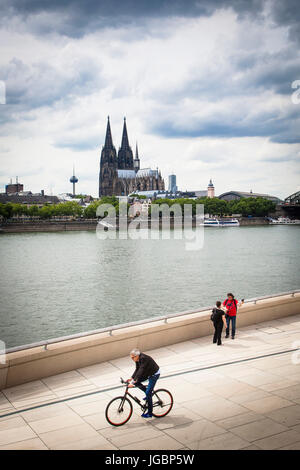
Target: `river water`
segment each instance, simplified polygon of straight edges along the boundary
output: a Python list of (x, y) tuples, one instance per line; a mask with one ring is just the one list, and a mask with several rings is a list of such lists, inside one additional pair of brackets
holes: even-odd
[(114, 239), (99, 240), (94, 232), (75, 232), (0, 234), (1, 277), (0, 286), (0, 340), (5, 342), (7, 348), (122, 323), (209, 306), (218, 299), (223, 300), (230, 290), (238, 299), (273, 294), (300, 288), (300, 226), (256, 226), (252, 227), (205, 228), (203, 249), (186, 251), (186, 240), (167, 239), (151, 240)]

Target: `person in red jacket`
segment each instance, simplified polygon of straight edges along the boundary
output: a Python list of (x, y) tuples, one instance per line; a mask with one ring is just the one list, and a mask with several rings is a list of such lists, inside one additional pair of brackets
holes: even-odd
[(227, 295), (227, 299), (223, 302), (223, 305), (226, 309), (226, 313), (225, 315), (227, 327), (226, 330), (226, 334), (225, 338), (229, 338), (230, 324), (231, 322), (231, 326), (232, 330), (231, 335), (232, 339), (234, 339), (236, 330), (236, 322), (237, 308), (243, 304), (245, 300), (242, 300), (239, 304), (237, 299), (235, 299), (233, 294), (232, 293), (228, 293)]

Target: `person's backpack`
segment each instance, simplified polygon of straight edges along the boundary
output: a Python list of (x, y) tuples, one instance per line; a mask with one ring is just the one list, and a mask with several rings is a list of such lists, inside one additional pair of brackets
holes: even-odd
[(211, 317), (210, 318), (212, 322), (214, 322), (216, 317), (216, 311), (215, 307), (212, 311)]

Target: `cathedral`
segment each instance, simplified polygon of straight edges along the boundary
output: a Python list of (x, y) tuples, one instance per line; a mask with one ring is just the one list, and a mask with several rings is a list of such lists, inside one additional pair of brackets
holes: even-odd
[(99, 197), (104, 196), (126, 196), (137, 191), (164, 190), (164, 181), (159, 170), (153, 170), (149, 168), (141, 169), (137, 145), (136, 148), (135, 158), (133, 158), (133, 153), (129, 143), (126, 124), (126, 117), (124, 121), (121, 146), (117, 154), (113, 144), (109, 118), (108, 118), (105, 142), (101, 154), (99, 180)]

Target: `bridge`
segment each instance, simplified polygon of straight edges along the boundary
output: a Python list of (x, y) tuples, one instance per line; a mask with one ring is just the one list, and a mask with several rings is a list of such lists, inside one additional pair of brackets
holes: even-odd
[(283, 203), (279, 205), (281, 210), (285, 213), (283, 214), (293, 218), (300, 218), (300, 191), (298, 191), (285, 198), (285, 199)]
[(300, 205), (300, 191), (299, 191), (287, 197), (284, 201), (285, 204), (292, 205)]

